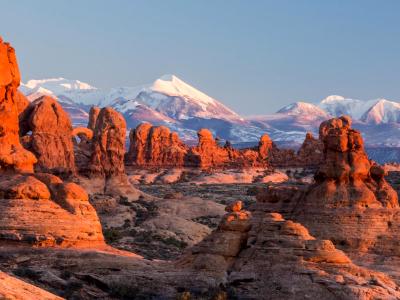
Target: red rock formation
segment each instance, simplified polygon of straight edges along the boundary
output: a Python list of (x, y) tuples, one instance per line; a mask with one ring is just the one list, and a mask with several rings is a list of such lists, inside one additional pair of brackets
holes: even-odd
[(148, 123), (144, 123), (139, 125), (136, 129), (132, 129), (130, 133), (130, 147), (126, 157), (127, 161), (139, 166), (163, 166), (180, 167), (184, 165), (184, 161), (188, 150), (188, 147), (179, 139), (178, 135), (174, 132), (171, 133), (169, 129), (163, 126), (155, 127)]
[(258, 149), (259, 153), (262, 159), (267, 159), (270, 157), (272, 150), (273, 152), (274, 145), (270, 137), (266, 134), (262, 135), (259, 142)]
[(318, 166), (322, 163), (323, 159), (323, 145), (322, 141), (313, 137), (312, 133), (308, 132), (302, 145), (298, 151), (296, 160), (298, 165), (308, 166), (309, 167), (314, 166)]
[(266, 158), (272, 166), (277, 167), (303, 167), (307, 168), (319, 166), (323, 159), (323, 146), (322, 142), (318, 139), (314, 138), (311, 133), (307, 133), (305, 139), (303, 143), (297, 152), (292, 149), (281, 149), (277, 147), (273, 142), (269, 148), (268, 155), (266, 155)]
[(90, 163), (90, 171), (92, 175), (98, 175), (108, 177), (123, 175), (125, 174), (124, 162), (126, 129), (126, 123), (122, 115), (111, 108), (107, 107), (101, 109), (97, 119), (92, 142), (92, 151)]
[(264, 160), (257, 150), (251, 149), (238, 150), (231, 147), (229, 145), (224, 147), (219, 146), (209, 130), (205, 129), (201, 129), (198, 133), (199, 141), (197, 146), (191, 148), (187, 156), (186, 163), (187, 165), (192, 167), (209, 168), (246, 167), (267, 166), (267, 161)]
[[(268, 294), (267, 299), (360, 299), (396, 298), (400, 296), (396, 283), (385, 274), (370, 270), (353, 263), (346, 253), (336, 248), (330, 240), (316, 238), (310, 234), (306, 227), (299, 223), (284, 219), (279, 213), (267, 213), (262, 209), (252, 209), (252, 213), (242, 209), (242, 202), (236, 202), (227, 207), (228, 214), (224, 216), (217, 229), (202, 241), (189, 250), (176, 264), (177, 268), (191, 269), (201, 277), (207, 278), (210, 286), (210, 277), (215, 285), (222, 281), (228, 288), (230, 297), (236, 299), (264, 299)], [(197, 286), (204, 283), (199, 279), (190, 285)]]
[(0, 216), (2, 223), (0, 230), (0, 240), (4, 241), (26, 243), (38, 246), (81, 247), (96, 247), (105, 245), (100, 222), (94, 209), (89, 202), (87, 193), (80, 187), (73, 183), (63, 183), (61, 179), (53, 175), (47, 174), (36, 174), (32, 176), (15, 174), (15, 175), (0, 176), (0, 193), (2, 200), (0, 204)]
[(29, 149), (38, 157), (38, 162), (34, 168), (40, 172), (48, 172), (58, 174), (71, 174), (75, 172), (75, 163), (72, 139), (72, 127), (70, 119), (68, 115), (56, 100), (48, 96), (43, 96), (30, 104), (20, 116), (20, 134), (24, 135), (30, 132), (29, 141)]
[(0, 171), (14, 170), (24, 172), (33, 172), (33, 163), (36, 163), (36, 158), (32, 153), (24, 149), (20, 143), (19, 138), (18, 114), (23, 105), (19, 105), (22, 101), (19, 93), (17, 89), (20, 84), (20, 75), (14, 49), (8, 43), (4, 43), (0, 37), (0, 146)]
[(95, 129), (96, 123), (100, 112), (100, 108), (95, 106), (94, 106), (90, 108), (89, 116), (88, 129), (91, 129), (93, 132)]
[(383, 168), (370, 162), (365, 152), (361, 135), (358, 131), (351, 129), (351, 120), (347, 117), (342, 117), (329, 120), (321, 124), (320, 134), (324, 147), (324, 160), (315, 176), (316, 183), (307, 189), (305, 185), (303, 188), (294, 187), (289, 194), (287, 187), (270, 190), (258, 197), (265, 202), (264, 210), (283, 212), (287, 218), (295, 219), (307, 227), (315, 237), (332, 240), (336, 246), (347, 251), (357, 253), (367, 253), (391, 255), (400, 255), (400, 250), (393, 246), (393, 240), (400, 238), (398, 233), (400, 229), (399, 221), (400, 211), (397, 193), (385, 180)]
[[(9, 45), (0, 42), (0, 170), (9, 172), (0, 174), (0, 217), (1, 221), (0, 232), (0, 241), (5, 242), (12, 242), (27, 243), (42, 246), (58, 246), (93, 247), (105, 245), (100, 223), (95, 211), (89, 202), (87, 193), (80, 187), (73, 183), (65, 183), (59, 178), (50, 174), (33, 174), (33, 165), (36, 161), (35, 155), (21, 147), (19, 140), (18, 110), (25, 105), (22, 101), (15, 99), (20, 79), (14, 51)], [(33, 150), (39, 154), (39, 168), (51, 169), (59, 167), (73, 169), (73, 159), (71, 135), (72, 129), (68, 117), (53, 99), (45, 97), (36, 101), (21, 114), (22, 132), (32, 131), (31, 140)]]

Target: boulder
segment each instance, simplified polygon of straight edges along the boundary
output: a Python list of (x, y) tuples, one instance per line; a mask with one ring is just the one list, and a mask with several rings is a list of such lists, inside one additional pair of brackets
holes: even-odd
[(48, 172), (58, 174), (71, 174), (76, 171), (73, 145), (72, 138), (72, 125), (68, 114), (63, 109), (59, 103), (54, 99), (48, 96), (42, 96), (29, 105), (20, 116), (20, 134), (23, 136), (30, 133), (29, 140), (29, 149), (35, 154), (38, 159), (35, 169), (40, 172)]

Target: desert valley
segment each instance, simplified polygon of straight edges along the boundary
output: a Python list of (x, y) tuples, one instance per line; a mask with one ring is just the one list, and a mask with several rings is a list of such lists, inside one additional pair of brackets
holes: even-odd
[(97, 89), (83, 82), (63, 79), (31, 80), (23, 85), (14, 48), (0, 38), (0, 276), (0, 299), (7, 299), (366, 299), (400, 299), (400, 150), (400, 104), (384, 99), (364, 101), (332, 96), (317, 104), (298, 102), (284, 107), (275, 114), (244, 118), (226, 106), (194, 88), (175, 76), (163, 76), (151, 85), (138, 88)]

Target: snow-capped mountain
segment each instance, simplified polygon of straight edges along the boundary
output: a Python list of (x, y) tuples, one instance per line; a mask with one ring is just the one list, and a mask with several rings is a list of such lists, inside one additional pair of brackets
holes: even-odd
[(363, 122), (377, 124), (400, 123), (400, 103), (395, 102), (384, 99), (380, 99), (362, 115), (361, 119)]
[[(38, 80), (30, 80), (25, 84), (21, 84), (21, 90), (31, 101), (43, 94), (51, 95), (57, 98), (66, 108), (75, 124), (85, 124), (82, 120), (83, 112), (87, 112), (91, 105), (101, 106), (110, 106), (124, 114), (129, 127), (134, 127), (141, 122), (146, 121), (158, 125), (164, 125), (176, 130), (186, 138), (196, 140), (197, 130), (203, 127), (209, 127), (217, 136), (234, 141), (241, 141), (249, 136), (262, 135), (260, 129), (254, 128), (232, 110), (215, 99), (196, 89), (174, 75), (164, 75), (150, 84), (137, 87), (125, 87), (106, 89), (99, 89), (78, 80), (69, 80), (61, 78)], [(244, 129), (238, 126), (248, 127), (248, 135), (244, 137)]]
[(332, 116), (348, 115), (355, 119), (359, 119), (364, 114), (366, 110), (377, 102), (377, 100), (361, 101), (363, 100), (351, 99), (336, 95), (331, 95), (322, 100), (318, 105), (322, 109)]
[(61, 78), (38, 80), (30, 80), (25, 84), (21, 84), (21, 90), (31, 101), (44, 94), (51, 95), (56, 98), (70, 114), (74, 125), (86, 125), (90, 106), (95, 105), (102, 107), (110, 106), (122, 113), (127, 121), (128, 127), (132, 128), (144, 121), (157, 125), (164, 125), (179, 133), (182, 138), (187, 141), (195, 141), (197, 130), (204, 127), (210, 129), (216, 135), (223, 139), (228, 139), (234, 143), (251, 142), (256, 142), (263, 133), (268, 133), (274, 141), (288, 143), (301, 143), (307, 131), (313, 132), (317, 136), (319, 124), (323, 121), (334, 116), (349, 115), (353, 118), (354, 127), (362, 131), (367, 144), (378, 146), (400, 146), (400, 103), (383, 99), (377, 99), (365, 101), (334, 95), (328, 97), (317, 103), (303, 102), (296, 102), (284, 107), (273, 114), (254, 116), (243, 118), (225, 105), (188, 84), (174, 75), (164, 75), (150, 84), (134, 87), (122, 87), (106, 89), (100, 89), (78, 80), (69, 80)]

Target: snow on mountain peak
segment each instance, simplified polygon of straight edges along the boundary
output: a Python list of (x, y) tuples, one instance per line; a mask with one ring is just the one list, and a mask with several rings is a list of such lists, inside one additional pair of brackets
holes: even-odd
[(194, 99), (204, 104), (214, 104), (215, 100), (212, 98), (193, 87), (177, 77), (178, 76), (168, 74), (162, 76), (154, 82), (150, 88), (152, 91), (164, 94), (169, 96), (176, 97), (180, 97)]
[(32, 79), (34, 80), (30, 80), (25, 84), (21, 85), (25, 87), (31, 89), (36, 89), (40, 87), (53, 91), (53, 93), (64, 92), (70, 90), (92, 90), (96, 88), (86, 83), (82, 82), (78, 80), (70, 80), (60, 77), (58, 78), (51, 78), (38, 80)]
[(324, 110), (313, 104), (305, 102), (295, 102), (284, 107), (277, 112), (278, 113), (290, 115), (311, 115), (326, 118), (328, 117), (328, 115)]
[(376, 102), (369, 110), (365, 112), (361, 118), (361, 120), (367, 123), (381, 124), (382, 123), (393, 123), (400, 122), (400, 103), (391, 101), (381, 98), (376, 100)]
[(327, 97), (322, 100), (321, 103), (328, 103), (337, 101), (341, 101), (346, 100), (346, 98), (342, 96), (338, 95), (331, 95)]

